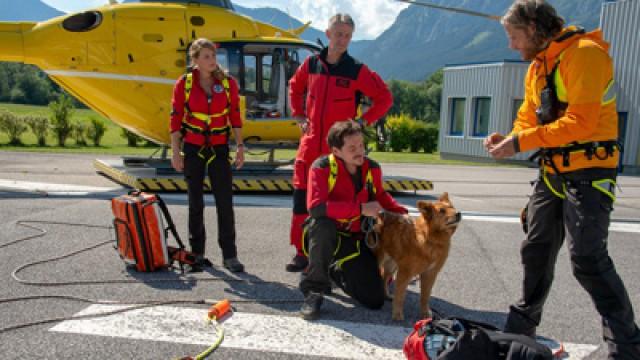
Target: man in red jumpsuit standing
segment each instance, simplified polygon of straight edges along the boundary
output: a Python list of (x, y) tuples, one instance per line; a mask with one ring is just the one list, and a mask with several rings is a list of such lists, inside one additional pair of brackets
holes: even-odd
[(361, 119), (369, 125), (373, 124), (389, 110), (393, 101), (391, 93), (379, 75), (349, 55), (347, 51), (355, 26), (352, 18), (345, 14), (337, 14), (330, 19), (326, 35), (330, 44), (317, 55), (311, 56), (304, 61), (290, 81), (289, 93), (292, 115), (298, 122), (303, 133), (295, 161), (293, 179), (293, 212), (290, 235), (291, 244), (296, 248), (296, 254), (286, 267), (286, 271), (295, 272), (304, 270), (309, 264), (301, 249), (303, 225), (308, 216), (306, 200), (307, 180), (310, 166), (319, 156), (329, 154), (330, 150), (327, 144), (327, 134), (332, 125), (337, 122), (356, 119), (359, 105), (363, 96), (370, 98), (373, 104), (366, 113), (361, 115)]

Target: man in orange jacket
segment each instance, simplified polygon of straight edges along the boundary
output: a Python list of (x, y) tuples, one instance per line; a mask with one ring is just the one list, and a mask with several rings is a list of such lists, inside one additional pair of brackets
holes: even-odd
[(372, 71), (364, 64), (351, 57), (347, 51), (355, 26), (351, 16), (344, 14), (337, 14), (330, 19), (326, 34), (330, 44), (317, 55), (308, 57), (291, 78), (289, 93), (292, 115), (298, 122), (303, 133), (294, 166), (293, 183), (293, 211), (290, 236), (290, 241), (297, 251), (291, 262), (286, 266), (286, 270), (292, 272), (302, 271), (309, 262), (301, 251), (302, 225), (308, 216), (306, 201), (307, 178), (311, 165), (318, 156), (329, 154), (330, 150), (326, 142), (329, 129), (336, 122), (356, 119), (360, 102), (363, 96), (369, 97), (374, 104), (360, 118), (369, 125), (374, 123), (388, 111), (392, 104), (392, 94), (378, 74)]
[(607, 52), (608, 47), (599, 30), (588, 33), (577, 27), (564, 28), (564, 20), (556, 14), (555, 9), (542, 0), (516, 0), (501, 20), (512, 48), (520, 52), (523, 59), (532, 61), (525, 79), (525, 98), (509, 135), (492, 134), (485, 139), (485, 147), (494, 158), (503, 159), (520, 152), (538, 149), (541, 166), (540, 177), (535, 183), (533, 193), (527, 206), (526, 226), (528, 230), (521, 249), (524, 272), (522, 299), (511, 307), (504, 331), (533, 335), (541, 320), (544, 303), (551, 287), (557, 254), (566, 235), (574, 275), (591, 297), (603, 320), (604, 338), (609, 347), (609, 359), (640, 359), (640, 331), (635, 323), (633, 309), (626, 289), (614, 266), (607, 249), (608, 228), (615, 195), (617, 168), (620, 152), (612, 61)]

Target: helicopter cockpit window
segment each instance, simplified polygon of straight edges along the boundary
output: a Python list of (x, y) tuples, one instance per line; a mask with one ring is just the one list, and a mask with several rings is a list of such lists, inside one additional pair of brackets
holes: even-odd
[(313, 53), (313, 49), (288, 45), (254, 43), (243, 46), (243, 77), (241, 93), (246, 98), (247, 112), (247, 117), (253, 119), (262, 119), (285, 118), (291, 115), (288, 103), (288, 82), (302, 62)]
[(223, 69), (228, 70), (229, 70), (229, 60), (227, 50), (223, 48), (218, 48), (216, 51), (216, 56), (217, 62)]
[(95, 11), (89, 11), (73, 15), (65, 19), (62, 24), (63, 28), (68, 31), (73, 32), (84, 32), (92, 30), (96, 28), (101, 24), (102, 20), (102, 13)]
[(244, 90), (248, 92), (257, 93), (257, 67), (256, 69), (257, 63), (256, 56), (244, 54)]

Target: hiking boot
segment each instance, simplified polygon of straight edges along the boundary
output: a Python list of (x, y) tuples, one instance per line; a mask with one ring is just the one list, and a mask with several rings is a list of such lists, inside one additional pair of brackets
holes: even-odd
[(304, 270), (308, 265), (308, 258), (302, 255), (296, 255), (292, 258), (291, 262), (286, 265), (286, 271), (289, 272), (300, 272)]
[(318, 318), (320, 313), (320, 309), (323, 301), (323, 295), (319, 293), (313, 292), (309, 292), (305, 297), (304, 302), (302, 306), (300, 311), (300, 315), (306, 320), (314, 320)]
[(235, 257), (233, 258), (225, 259), (223, 262), (224, 267), (230, 271), (236, 273), (240, 272), (244, 272), (244, 265)]
[(195, 264), (186, 264), (185, 268), (185, 272), (188, 273), (198, 273), (203, 271), (203, 269), (201, 265), (197, 263), (193, 263)]

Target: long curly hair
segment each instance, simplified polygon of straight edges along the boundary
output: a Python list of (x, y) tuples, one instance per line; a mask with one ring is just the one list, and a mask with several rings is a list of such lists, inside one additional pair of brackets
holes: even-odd
[(501, 19), (503, 25), (510, 25), (519, 28), (527, 28), (531, 25), (535, 25), (535, 33), (533, 38), (533, 42), (540, 47), (545, 43), (557, 36), (562, 30), (565, 24), (565, 20), (557, 14), (556, 10), (544, 0), (516, 0), (510, 7)]

